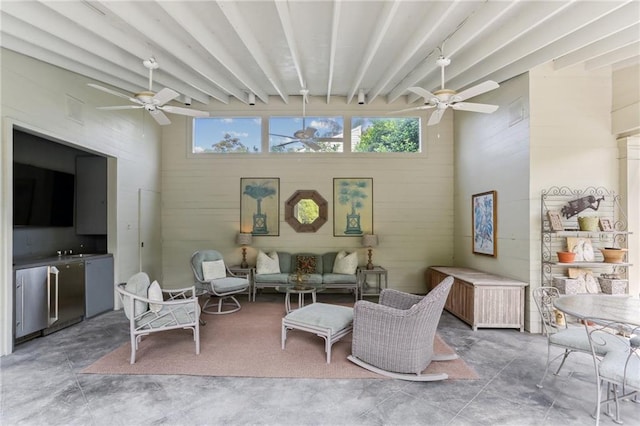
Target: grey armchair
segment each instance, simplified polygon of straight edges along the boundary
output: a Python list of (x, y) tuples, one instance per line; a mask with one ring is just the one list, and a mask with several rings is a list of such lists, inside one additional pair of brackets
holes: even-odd
[(383, 289), (378, 304), (363, 300), (356, 302), (354, 308), (352, 352), (348, 359), (358, 365), (376, 373), (398, 379), (417, 381), (426, 381), (443, 380), (447, 378), (447, 374), (421, 374), (432, 361), (443, 361), (456, 359), (458, 355), (438, 356), (434, 354), (433, 347), (436, 330), (448, 295), (454, 280), (452, 277), (447, 277), (435, 288), (425, 296), (412, 295), (391, 289)]
[[(196, 286), (201, 294), (206, 294), (210, 296), (205, 302), (202, 308), (202, 312), (208, 314), (225, 314), (235, 312), (241, 309), (241, 305), (234, 296), (241, 293), (249, 292), (250, 282), (247, 278), (236, 277), (224, 264), (223, 256), (217, 250), (204, 250), (202, 251), (196, 251), (191, 257), (191, 265), (194, 276), (196, 280)], [(218, 263), (220, 273), (214, 274), (213, 278), (206, 276), (203, 266), (207, 262)], [(211, 297), (218, 297), (217, 310), (207, 310), (212, 300)], [(228, 309), (224, 309), (224, 306), (232, 306)]]

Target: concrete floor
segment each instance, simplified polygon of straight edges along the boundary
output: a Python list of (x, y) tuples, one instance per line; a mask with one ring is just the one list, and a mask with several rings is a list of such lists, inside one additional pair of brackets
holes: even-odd
[[(585, 425), (596, 424), (590, 415), (596, 399), (592, 358), (584, 354), (572, 354), (559, 376), (549, 375), (542, 390), (535, 386), (543, 372), (547, 347), (545, 337), (511, 330), (482, 329), (475, 332), (450, 314), (444, 312), (438, 331), (467, 363), (473, 366), (481, 378), (474, 380), (417, 383), (393, 380), (280, 379), (178, 376), (136, 376), (79, 374), (82, 369), (128, 340), (128, 324), (122, 311), (106, 313), (50, 335), (18, 345), (13, 354), (0, 358), (1, 401), (0, 425), (7, 425), (244, 425), (248, 424), (269, 425)], [(623, 419), (627, 425), (640, 424), (640, 405), (626, 401), (622, 403)], [(319, 295), (319, 301), (330, 302), (330, 295)], [(601, 425), (613, 424), (611, 418), (603, 417)]]

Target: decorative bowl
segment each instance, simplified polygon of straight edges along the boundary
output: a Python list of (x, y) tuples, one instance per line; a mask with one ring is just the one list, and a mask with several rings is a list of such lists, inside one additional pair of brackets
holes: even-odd
[(604, 263), (623, 263), (624, 259), (627, 249), (619, 248), (603, 248), (599, 250), (603, 253)]
[(581, 231), (597, 231), (599, 227), (599, 218), (594, 216), (584, 216), (582, 217), (578, 217), (578, 221), (579, 227)]
[(560, 263), (570, 263), (574, 262), (576, 254), (577, 253), (571, 252), (557, 252), (558, 259)]

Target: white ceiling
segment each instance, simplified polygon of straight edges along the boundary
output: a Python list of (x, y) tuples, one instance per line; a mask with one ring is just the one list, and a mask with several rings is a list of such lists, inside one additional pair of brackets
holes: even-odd
[(233, 96), (246, 103), (249, 92), (254, 93), (258, 102), (268, 103), (271, 95), (286, 103), (304, 87), (314, 96), (325, 97), (330, 104), (332, 96), (346, 96), (348, 102), (356, 102), (359, 89), (365, 90), (367, 103), (379, 98), (390, 103), (408, 94), (410, 103), (418, 98), (407, 91), (412, 85), (434, 90), (440, 87), (440, 72), (435, 63), (441, 46), (452, 62), (446, 69), (446, 87), (459, 90), (487, 79), (502, 82), (552, 59), (557, 69), (579, 64), (587, 69), (606, 67), (620, 68), (640, 62), (640, 1), (494, 1), (322, 0), (318, 1), (282, 0), (235, 1), (1, 1), (1, 45), (7, 48), (86, 76), (132, 94), (148, 87), (148, 75), (141, 60), (154, 56), (161, 66), (154, 74), (154, 90), (169, 87), (204, 104), (215, 102), (228, 103)]

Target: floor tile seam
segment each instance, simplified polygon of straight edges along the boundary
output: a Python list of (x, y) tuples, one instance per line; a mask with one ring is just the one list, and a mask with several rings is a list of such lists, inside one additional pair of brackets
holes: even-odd
[(402, 389), (401, 388), (398, 392), (403, 394), (414, 399), (417, 399), (422, 402), (426, 403), (426, 404), (431, 406), (435, 409), (451, 414), (453, 416), (449, 422), (449, 423), (455, 419), (458, 415), (458, 412), (449, 410), (450, 409), (444, 408), (439, 404), (436, 404), (432, 403), (428, 400), (423, 398), (419, 398), (414, 395), (410, 394), (406, 392)]
[[(385, 402), (389, 400), (394, 396), (400, 393), (407, 395), (407, 394), (400, 389), (392, 391), (387, 395), (387, 396), (378, 402), (371, 408), (361, 413), (358, 417), (366, 419), (366, 418), (369, 414), (373, 414), (374, 410), (375, 410)], [(415, 399), (415, 396), (409, 395), (407, 396), (410, 396)]]
[(487, 381), (484, 386), (480, 389), (476, 393), (455, 415), (452, 421), (459, 417), (460, 415), (463, 419), (464, 417), (462, 414), (465, 409), (477, 399), (480, 394), (482, 394), (503, 371), (512, 364), (517, 357), (514, 356), (510, 361), (505, 364), (502, 368)]
[(95, 420), (94, 414), (90, 407), (89, 401), (83, 388), (81, 384), (78, 376), (79, 370), (74, 368), (73, 362), (71, 360), (67, 352), (65, 352), (65, 357), (69, 368), (72, 375), (73, 375), (73, 379), (76, 385), (80, 392), (83, 401), (83, 405), (85, 409), (89, 415), (91, 419), (91, 425), (93, 426), (97, 425), (96, 418)]

